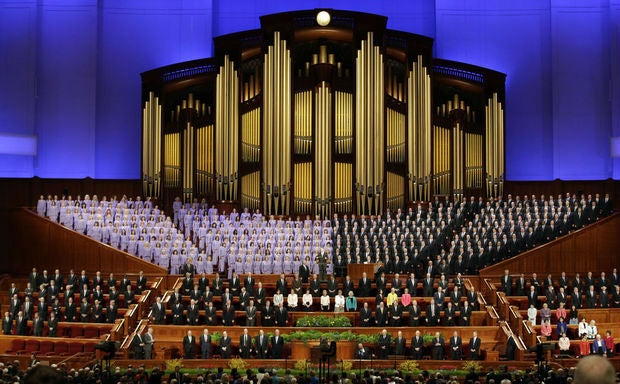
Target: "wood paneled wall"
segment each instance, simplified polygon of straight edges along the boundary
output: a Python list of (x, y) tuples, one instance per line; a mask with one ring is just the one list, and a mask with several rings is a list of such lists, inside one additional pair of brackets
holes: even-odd
[(53, 270), (59, 267), (64, 274), (71, 267), (77, 271), (84, 269), (91, 274), (95, 271), (100, 271), (105, 275), (110, 272), (119, 273), (123, 272), (134, 273), (143, 270), (145, 274), (168, 275), (166, 270), (153, 264), (101, 243), (41, 217), (27, 208), (15, 208), (8, 211), (9, 235), (10, 241), (7, 245), (5, 262), (3, 266), (4, 271), (17, 276), (26, 276), (34, 265), (40, 270), (44, 269)]
[(620, 267), (620, 212), (615, 214), (589, 226), (585, 227), (566, 236), (484, 269), (480, 271), (480, 277), (496, 279), (503, 275), (505, 269), (509, 270), (513, 275), (523, 273), (529, 278), (532, 273), (537, 273), (539, 279), (544, 279), (547, 273), (551, 273), (556, 280), (562, 271), (566, 272), (568, 276), (572, 278), (576, 272), (583, 273), (591, 270), (596, 277), (603, 271), (610, 273), (613, 267)]

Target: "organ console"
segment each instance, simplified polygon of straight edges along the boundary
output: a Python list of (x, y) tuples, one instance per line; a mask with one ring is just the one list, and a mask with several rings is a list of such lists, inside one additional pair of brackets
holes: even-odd
[(428, 37), (386, 29), (387, 19), (383, 16), (347, 11), (329, 10), (330, 16), (326, 25), (319, 25), (316, 20), (317, 9), (262, 16), (260, 29), (222, 36), (215, 39), (215, 57), (176, 64), (143, 73), (143, 134), (142, 175), (144, 192), (170, 202), (178, 195), (186, 201), (207, 198), (211, 202), (226, 201), (271, 215), (317, 215), (330, 218), (333, 213), (377, 214), (405, 207), (419, 201), (430, 201), (436, 196), (459, 199), (466, 195), (496, 196), (503, 193), (504, 171), (504, 91), (505, 75), (492, 70), (432, 57), (433, 40)]

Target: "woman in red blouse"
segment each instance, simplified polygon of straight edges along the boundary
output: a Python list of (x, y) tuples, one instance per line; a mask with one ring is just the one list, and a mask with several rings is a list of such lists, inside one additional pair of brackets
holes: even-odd
[(579, 345), (580, 355), (582, 357), (589, 355), (591, 350), (591, 347), (586, 335), (584, 335)]
[(606, 345), (607, 355), (608, 357), (612, 357), (614, 356), (615, 346), (613, 337), (610, 330), (607, 330), (605, 336), (604, 341)]

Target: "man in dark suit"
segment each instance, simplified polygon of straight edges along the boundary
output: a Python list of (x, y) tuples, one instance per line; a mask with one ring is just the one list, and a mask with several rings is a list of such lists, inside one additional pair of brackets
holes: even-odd
[(195, 338), (192, 334), (192, 330), (188, 330), (186, 335), (183, 339), (183, 343), (184, 355), (186, 359), (193, 359), (195, 356)]
[(327, 283), (327, 287), (328, 295), (331, 297), (335, 297), (336, 294), (338, 290), (338, 284), (334, 277), (334, 275), (331, 275), (330, 278)]
[(13, 330), (13, 321), (11, 317), (9, 312), (7, 311), (4, 316), (2, 320), (2, 331), (4, 335), (11, 335)]
[(372, 313), (369, 307), (367, 302), (363, 302), (365, 303), (360, 311), (360, 320), (361, 326), (366, 327), (372, 326), (373, 325), (372, 320)]
[(282, 357), (283, 348), (284, 342), (283, 338), (280, 336), (280, 332), (277, 328), (274, 335), (272, 338), (271, 345), (271, 358), (276, 359), (281, 359)]
[(261, 324), (264, 326), (273, 326), (275, 319), (274, 309), (269, 300), (268, 299), (265, 303), (265, 307), (261, 309)]
[(538, 308), (538, 298), (536, 289), (534, 286), (530, 286), (530, 291), (528, 294), (528, 307), (532, 305), (536, 308)]
[(284, 274), (281, 274), (279, 279), (276, 282), (276, 290), (279, 290), (282, 295), (286, 297), (288, 294), (287, 282)]
[(196, 270), (195, 267), (192, 262), (193, 262), (192, 258), (191, 257), (187, 259), (185, 264), (180, 268), (180, 273), (181, 275), (185, 275), (189, 274), (190, 278), (194, 279), (193, 278)]
[(440, 332), (436, 332), (434, 337), (432, 341), (432, 356), (433, 360), (443, 360), (444, 352), (444, 347), (445, 343), (443, 338), (441, 337)]
[(413, 300), (411, 305), (409, 309), (409, 322), (410, 326), (418, 326), (421, 314), (421, 307), (418, 305), (417, 300)]
[(586, 308), (591, 309), (596, 308), (597, 306), (597, 295), (593, 285), (589, 285), (587, 290), (585, 294), (585, 303)]
[(190, 299), (191, 299), (195, 300), (198, 305), (201, 299), (202, 299), (203, 295), (199, 288), (199, 284), (197, 283), (195, 283), (192, 290), (190, 291), (189, 295)]
[(134, 337), (132, 341), (132, 346), (134, 355), (134, 359), (143, 359), (144, 357), (144, 341), (141, 334), (137, 332)]
[(231, 349), (232, 348), (231, 344), (231, 340), (229, 336), (228, 337), (228, 332), (224, 331), (223, 333), (222, 331), (222, 336), (220, 339), (220, 350), (223, 359), (230, 359)]
[(183, 318), (184, 308), (183, 304), (179, 301), (180, 302), (175, 302), (171, 309), (172, 313), (172, 323), (175, 325), (179, 325), (183, 324)]
[(149, 328), (145, 334), (143, 335), (144, 345), (144, 358), (148, 360), (152, 359), (153, 346), (155, 341), (153, 334), (153, 328)]
[(236, 272), (233, 272), (232, 278), (229, 282), (229, 291), (232, 296), (239, 296), (241, 284), (240, 279), (237, 274)]
[(478, 360), (480, 356), (480, 351), (481, 341), (479, 337), (478, 336), (477, 331), (474, 331), (472, 337), (469, 342), (469, 359), (472, 360)]
[(214, 307), (212, 302), (209, 302), (205, 310), (205, 314), (206, 324), (209, 325), (216, 325), (217, 321), (216, 308)]
[(190, 325), (198, 325), (199, 319), (199, 308), (194, 299), (190, 300), (190, 304), (187, 308), (186, 313), (187, 324)]
[(82, 298), (82, 302), (80, 305), (80, 321), (84, 323), (86, 323), (90, 321), (90, 320), (91, 312), (90, 314), (91, 309), (90, 305), (87, 300), (86, 298)]
[(378, 341), (379, 351), (379, 355), (381, 359), (386, 359), (388, 356), (390, 352), (391, 342), (391, 336), (388, 334), (386, 329), (383, 329)]
[(302, 265), (299, 266), (298, 273), (303, 283), (307, 283), (309, 279), (310, 274), (310, 270), (306, 260), (304, 260), (302, 264)]
[(366, 272), (364, 272), (358, 283), (358, 297), (370, 297), (371, 285), (370, 279), (367, 278), (367, 276)]
[(427, 273), (426, 277), (425, 278), (422, 283), (423, 285), (423, 295), (426, 297), (433, 297), (434, 280), (430, 273)]
[(313, 274), (313, 278), (310, 282), (310, 290), (313, 297), (318, 297), (320, 296), (322, 291), (319, 279), (317, 274)]
[(450, 345), (451, 359), (454, 360), (459, 360), (461, 359), (462, 349), (461, 351), (462, 345), (462, 340), (457, 331), (454, 331), (453, 335), (450, 339)]
[(136, 290), (140, 295), (142, 292), (142, 291), (146, 290), (147, 282), (147, 278), (143, 275), (143, 271), (140, 271), (136, 283)]
[(227, 326), (231, 326), (235, 324), (235, 310), (233, 306), (231, 305), (230, 301), (228, 301), (225, 306), (223, 310), (222, 315), (223, 325)]
[(247, 292), (250, 296), (254, 296), (255, 289), (256, 283), (256, 279), (253, 277), (251, 272), (248, 272), (248, 273), (244, 280), (244, 286)]
[(456, 324), (456, 308), (458, 308), (451, 303), (453, 302), (448, 302), (448, 304), (444, 310), (444, 314), (445, 324), (447, 326), (455, 326)]
[(411, 345), (412, 351), (412, 358), (415, 360), (421, 360), (423, 356), (423, 351), (424, 343), (423, 338), (420, 331), (418, 330), (417, 329), (414, 337), (412, 337)]
[(358, 347), (355, 353), (355, 359), (365, 360), (370, 358), (370, 354), (368, 350), (368, 349), (365, 348), (361, 342), (360, 344), (359, 342)]
[(503, 275), (501, 281), (502, 291), (508, 296), (510, 296), (512, 292), (512, 278), (509, 273), (510, 272), (507, 268), (504, 272), (504, 277)]
[(440, 309), (439, 307), (432, 298), (429, 304), (426, 309), (426, 321), (427, 325), (431, 326), (435, 326), (439, 325), (440, 321)]
[(54, 313), (55, 312), (52, 312), (48, 321), (48, 336), (51, 337), (57, 337), (58, 319)]
[(250, 300), (248, 305), (247, 305), (245, 309), (246, 315), (246, 326), (255, 326), (257, 311), (256, 305), (255, 307), (254, 304), (254, 300)]
[(165, 313), (165, 309), (163, 304), (161, 301), (161, 297), (157, 297), (155, 303), (153, 303), (151, 311), (151, 315), (153, 320), (155, 324), (164, 324)]
[(581, 293), (577, 287), (573, 287), (573, 291), (571, 294), (571, 305), (573, 305), (578, 309), (582, 308), (583, 305), (582, 301), (582, 297)]
[(27, 333), (27, 319), (24, 315), (22, 311), (19, 311), (15, 319), (15, 323), (16, 335), (25, 336)]
[(216, 273), (214, 279), (212, 283), (212, 287), (213, 295), (216, 296), (220, 296), (223, 290), (223, 284), (224, 284), (223, 280), (219, 275), (219, 273)]
[(411, 273), (409, 279), (407, 279), (406, 284), (407, 287), (411, 296), (415, 297), (417, 294), (417, 281), (414, 273)]
[(239, 343), (239, 351), (241, 358), (247, 359), (250, 355), (252, 343), (252, 338), (249, 334), (247, 328), (244, 328), (243, 332), (240, 336)]
[(435, 302), (439, 307), (442, 311), (445, 305), (445, 297), (446, 297), (441, 286), (439, 286), (433, 296)]
[(39, 337), (43, 336), (43, 330), (44, 322), (39, 315), (38, 311), (34, 316), (33, 323), (33, 336), (35, 336)]
[(262, 359), (264, 359), (268, 357), (268, 337), (265, 335), (263, 330), (261, 329), (256, 337), (254, 342), (257, 355), (257, 358)]
[(396, 355), (405, 355), (406, 349), (406, 340), (403, 336), (401, 331), (399, 329), (397, 336), (394, 340), (393, 354)]
[(211, 336), (209, 333), (208, 329), (204, 328), (203, 333), (200, 338), (200, 343), (201, 355), (203, 359), (209, 359), (211, 355)]
[(468, 301), (464, 301), (463, 305), (460, 310), (460, 317), (461, 325), (464, 326), (469, 326), (470, 324), (473, 309), (471, 305), (470, 306)]
[(520, 296), (525, 296), (526, 294), (526, 286), (527, 282), (525, 278), (523, 273), (522, 272), (520, 276), (517, 280), (516, 285), (517, 290), (516, 294)]
[(391, 306), (390, 304), (389, 310), (390, 322), (390, 326), (400, 326), (400, 322), (402, 315), (402, 308), (399, 304), (398, 300), (395, 300)]
[(514, 360), (515, 356), (515, 352), (517, 347), (517, 345), (514, 339), (514, 336), (511, 334), (508, 338), (506, 344), (506, 356), (507, 360)]
[(114, 323), (117, 317), (118, 313), (118, 307), (115, 302), (116, 301), (112, 300), (106, 309), (106, 322), (109, 323)]
[(381, 327), (387, 324), (387, 318), (388, 318), (387, 314), (387, 310), (384, 306), (384, 302), (381, 302), (377, 308), (375, 312), (375, 322), (377, 327)]
[(283, 306), (283, 303), (280, 303), (274, 314), (275, 318), (275, 325), (277, 326), (286, 327), (288, 323), (288, 313), (287, 309)]

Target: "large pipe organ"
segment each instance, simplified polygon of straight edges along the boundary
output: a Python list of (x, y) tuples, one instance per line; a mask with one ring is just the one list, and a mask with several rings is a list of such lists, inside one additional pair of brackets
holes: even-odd
[(179, 196), (186, 202), (197, 199), (284, 216), (313, 215), (328, 217), (335, 213), (378, 214), (435, 198), (459, 199), (471, 195), (497, 196), (503, 193), (504, 169), (504, 75), (491, 70), (432, 57), (432, 38), (386, 29), (387, 19), (381, 16), (348, 11), (326, 10), (319, 19), (319, 9), (262, 16), (260, 29), (215, 38), (215, 57), (172, 65), (143, 73), (142, 177), (145, 193), (168, 202)]

